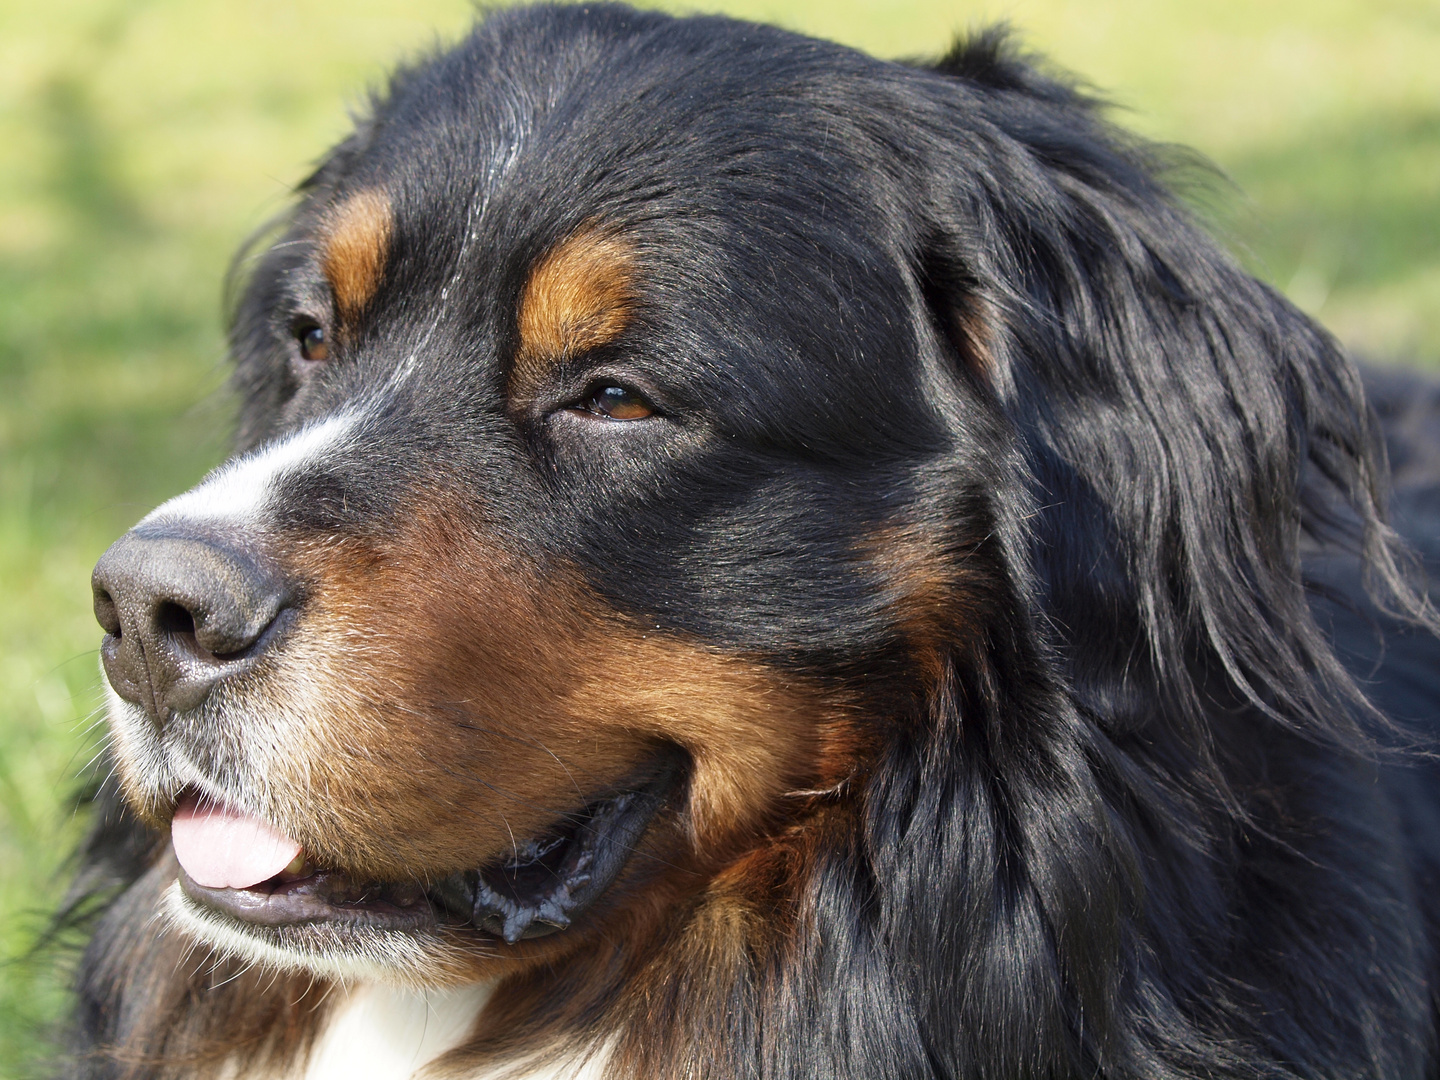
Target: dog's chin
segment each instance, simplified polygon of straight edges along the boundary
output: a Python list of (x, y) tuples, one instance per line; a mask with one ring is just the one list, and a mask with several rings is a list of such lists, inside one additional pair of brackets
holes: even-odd
[(654, 820), (676, 792), (683, 772), (679, 758), (669, 756), (651, 764), (640, 779), (568, 816), (540, 837), (514, 845), (505, 855), (476, 870), (437, 875), (418, 873), (406, 881), (378, 881), (300, 860), (269, 879), (244, 888), (206, 886), (195, 881), (183, 867), (165, 896), (164, 910), (177, 929), (240, 961), (332, 979), (376, 981), (411, 987), (436, 987), (474, 979), (489, 960), (516, 956), (509, 948), (527, 940), (575, 934), (571, 923), (585, 920), (624, 872)]
[(342, 982), (377, 982), (414, 989), (437, 988), (475, 980), (480, 959), (475, 941), (440, 926), (416, 926), (407, 929), (355, 921), (319, 921), (269, 925), (242, 920), (187, 893), (184, 883), (178, 880), (165, 892), (161, 908), (171, 927), (238, 961), (281, 971), (306, 973), (321, 979)]

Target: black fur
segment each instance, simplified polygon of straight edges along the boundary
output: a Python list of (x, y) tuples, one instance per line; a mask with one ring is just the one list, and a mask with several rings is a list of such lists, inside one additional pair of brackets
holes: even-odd
[[(1386, 458), (1356, 370), (1327, 333), (1219, 250), (1166, 189), (1164, 156), (1107, 124), (1084, 94), (1018, 60), (1004, 34), (979, 35), (931, 67), (896, 65), (765, 27), (591, 5), (498, 11), (457, 47), (407, 69), (308, 183), (287, 238), (303, 238), (331, 193), (380, 182), (395, 196), (398, 225), (386, 280), (345, 363), (302, 386), (287, 359), (292, 311), (322, 290), (304, 244), (279, 245), (257, 262), (233, 324), (243, 450), (372, 389), (412, 349), (434, 362), (388, 413), (369, 457), (347, 459), (288, 494), (295, 527), (345, 534), (380, 527), (408, 489), (439, 471), (485, 491), (487, 527), (509, 547), (575, 560), (608, 602), (657, 626), (856, 693), (878, 748), (844, 798), (853, 815), (776, 907), (798, 913), (782, 947), (756, 946), (710, 1007), (675, 994), (671, 1013), (650, 1019), (667, 1075), (1022, 1078), (1435, 1077), (1438, 790), (1423, 744), (1440, 715), (1440, 653), (1403, 546), (1386, 524)], [(652, 393), (664, 421), (598, 450), (537, 414), (511, 419), (503, 393), (525, 272), (554, 243), (592, 219), (637, 239), (645, 267), (643, 326), (609, 362)], [(1387, 416), (1392, 458), (1413, 462), (1397, 518), (1427, 559), (1440, 558), (1435, 394)], [(943, 559), (954, 581), (926, 624), (927, 674), (869, 541), (889, 528)], [(105, 966), (123, 896), (94, 939), (81, 974), (80, 1048), (116, 1042), (144, 1007)], [(152, 857), (138, 825), (116, 834), (114, 802), (88, 857), (104, 874), (134, 882)], [(76, 1076), (121, 1076), (119, 1068), (82, 1055)], [(1379, 655), (1370, 627), (1409, 626)]]

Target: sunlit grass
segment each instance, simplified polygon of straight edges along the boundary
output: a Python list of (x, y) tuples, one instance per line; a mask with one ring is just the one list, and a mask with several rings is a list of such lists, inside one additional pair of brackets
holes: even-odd
[[(0, 0), (0, 614), (0, 959), (22, 955), (63, 888), (62, 859), (80, 827), (67, 807), (75, 776), (94, 748), (83, 722), (96, 709), (96, 630), (89, 612), (89, 567), (110, 540), (160, 499), (189, 485), (223, 454), (226, 430), (219, 286), (231, 251), (249, 231), (284, 204), (288, 189), (347, 124), (347, 112), (393, 61), (460, 32), (472, 17), (466, 0)], [(843, 40), (889, 56), (939, 52), (956, 29), (1007, 16), (1030, 43), (1088, 78), (1126, 109), (1120, 118), (1150, 136), (1193, 143), (1216, 159), (1250, 196), (1232, 198), (1219, 218), (1248, 260), (1360, 349), (1440, 363), (1440, 63), (1440, 11), (1431, 0), (1218, 0), (1205, 4), (1143, 0), (979, 0), (976, 4), (736, 1), (727, 10)], [(63, 998), (53, 952), (34, 963), (0, 966), (0, 1077), (29, 1075), (40, 1031), (58, 1015)]]

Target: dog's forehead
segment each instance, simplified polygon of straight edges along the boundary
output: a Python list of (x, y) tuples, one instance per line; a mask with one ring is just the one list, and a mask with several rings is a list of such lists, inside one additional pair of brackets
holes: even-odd
[[(615, 378), (655, 393), (673, 420), (705, 438), (848, 461), (927, 454), (947, 440), (922, 385), (951, 376), (928, 315), (917, 251), (924, 235), (916, 177), (904, 178), (877, 119), (897, 76), (888, 68), (848, 50), (727, 22), (701, 28), (628, 13), (645, 33), (592, 35), (584, 11), (567, 9), (544, 21), (545, 42), (522, 40), (535, 24), (492, 16), (470, 39), (403, 75), (317, 175), (291, 231), (255, 280), (237, 326), (248, 425), (270, 437), (358, 406), (367, 439), (403, 463), (431, 459), (405, 447), (438, 446), (462, 463), (523, 460), (512, 421), (538, 401), (534, 416), (583, 401), (593, 380)], [(315, 312), (338, 347), (323, 368), (295, 364), (296, 331)], [(281, 388), (277, 340), (307, 381), (291, 397)]]
[(778, 288), (804, 288), (863, 272), (882, 276), (903, 252), (905, 215), (891, 210), (909, 194), (897, 189), (895, 171), (860, 113), (874, 106), (852, 68), (883, 82), (883, 71), (867, 58), (765, 29), (752, 38), (741, 24), (720, 23), (700, 34), (690, 25), (636, 19), (635, 35), (593, 36), (593, 19), (578, 10), (547, 21), (545, 42), (528, 41), (507, 19), (492, 19), (466, 43), (399, 81), (371, 124), (345, 189), (383, 186), (394, 218), (394, 273), (436, 283), (441, 264), (468, 259), (457, 286), (472, 290), (471, 303), (492, 298), (515, 305), (524, 274), (573, 234), (597, 226), (630, 237), (653, 269), (649, 286), (669, 300), (704, 292), (743, 304), (751, 296), (760, 261)]

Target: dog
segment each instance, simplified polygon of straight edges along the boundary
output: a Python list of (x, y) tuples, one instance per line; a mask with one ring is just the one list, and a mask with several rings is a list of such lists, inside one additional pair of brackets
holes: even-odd
[(974, 33), (935, 64), (895, 64), (762, 25), (593, 4), (492, 11), (463, 42), (403, 69), (301, 188), (293, 214), (241, 259), (231, 338), (239, 413), (236, 456), (116, 541), (94, 571), (114, 778), (103, 784), (73, 903), (91, 912), (70, 1058), (75, 1077), (1224, 1078), (1435, 1077), (1440, 796), (1428, 740), (1440, 710), (1440, 653), (1422, 571), (1440, 552), (1440, 395), (1418, 376), (1369, 375), (1383, 421), (1367, 405), (1364, 378), (1327, 332), (1217, 249), (1166, 185), (1177, 159), (1112, 127), (1085, 93), (1028, 63), (1002, 31)]

